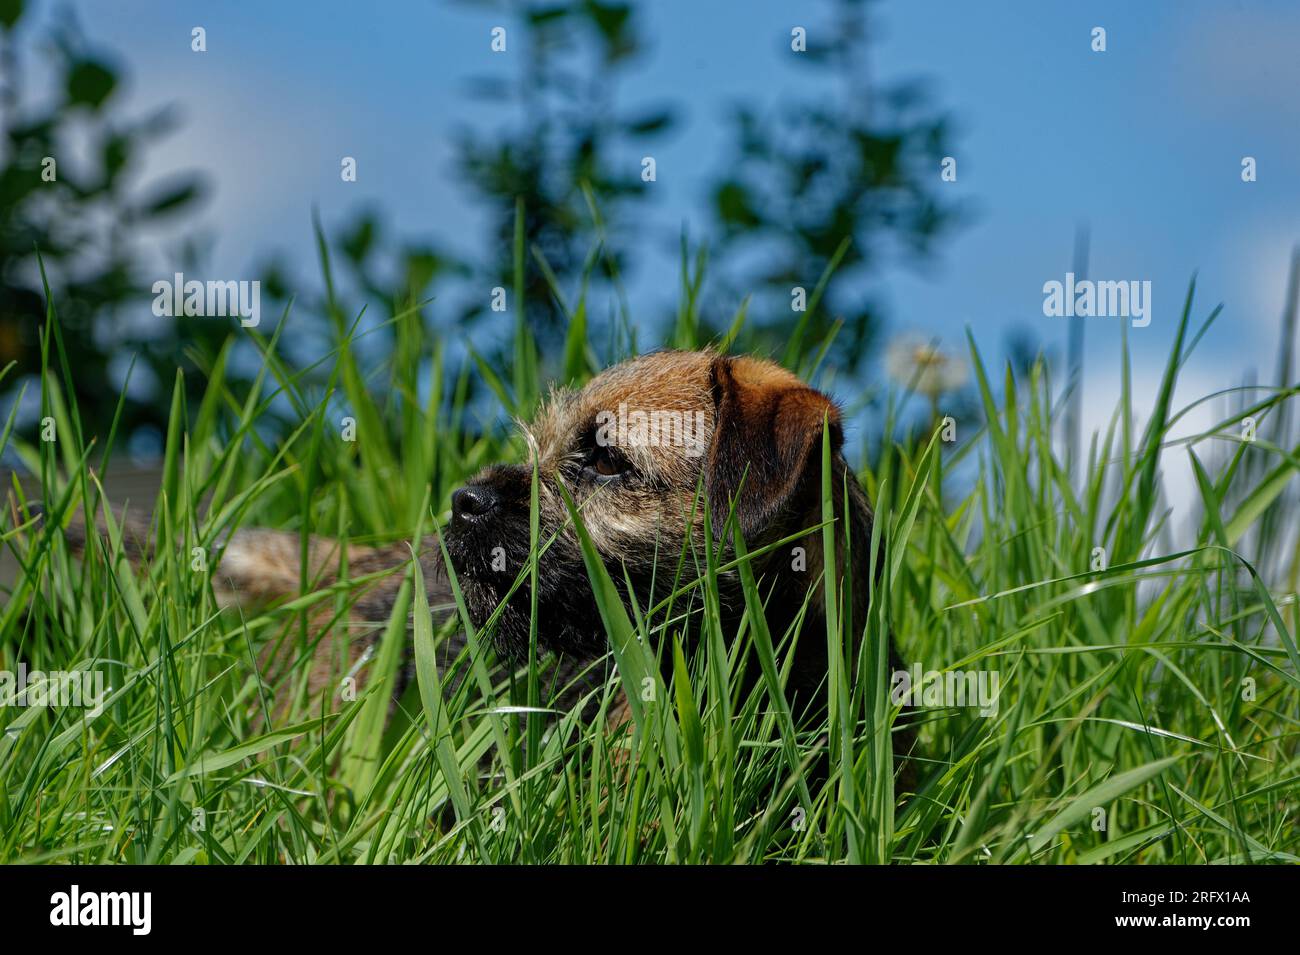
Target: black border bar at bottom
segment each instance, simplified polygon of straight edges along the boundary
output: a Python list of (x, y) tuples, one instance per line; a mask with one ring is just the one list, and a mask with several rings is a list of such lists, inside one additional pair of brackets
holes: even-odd
[(590, 945), (604, 929), (625, 940), (628, 932), (672, 932), (695, 924), (732, 941), (782, 925), (803, 933), (852, 930), (863, 938), (894, 936), (910, 924), (922, 939), (941, 933), (954, 939), (1036, 937), (1042, 930), (1074, 940), (1131, 935), (1186, 937), (1192, 933), (1229, 942), (1258, 929), (1278, 931), (1294, 925), (1297, 875), (1287, 867), (768, 867), (764, 868), (402, 867), (144, 867), (0, 866), (0, 895), (7, 940), (76, 934), (81, 942), (113, 939), (126, 944), (200, 939), (208, 944), (266, 942), (379, 943), (388, 932), (425, 931), (445, 942), (469, 935), (499, 940), (502, 933), (574, 933)]

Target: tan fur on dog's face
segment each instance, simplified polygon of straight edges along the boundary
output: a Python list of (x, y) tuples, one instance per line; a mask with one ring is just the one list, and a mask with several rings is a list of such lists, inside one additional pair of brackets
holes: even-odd
[[(706, 450), (717, 420), (709, 392), (709, 371), (713, 357), (703, 353), (664, 352), (641, 357), (607, 369), (580, 391), (556, 391), (525, 433), (538, 458), (543, 494), (542, 502), (548, 518), (560, 523), (566, 512), (556, 484), (563, 480), (580, 507), (585, 526), (599, 552), (635, 562), (652, 557), (654, 539), (676, 552), (685, 537), (697, 491), (704, 455), (696, 450), (701, 443)], [(621, 405), (627, 415), (675, 413), (682, 422), (689, 422), (694, 447), (683, 443), (619, 440), (617, 421)], [(592, 449), (593, 436), (628, 466), (625, 474), (605, 481), (583, 466)], [(695, 523), (703, 526), (697, 513)]]
[[(560, 533), (539, 562), (539, 630), (551, 649), (591, 656), (604, 653), (604, 635), (560, 486), (579, 504), (584, 526), (617, 583), (629, 578), (641, 607), (649, 601), (652, 574), (658, 589), (669, 581), (686, 539), (702, 546), (706, 508), (719, 534), (734, 497), (737, 523), (751, 543), (807, 513), (807, 477), (815, 449), (819, 460), (823, 422), (829, 419), (838, 451), (839, 416), (831, 401), (774, 364), (750, 358), (729, 358), (706, 352), (660, 352), (636, 358), (606, 370), (580, 391), (554, 391), (532, 423), (522, 426), (538, 468), (541, 539)], [(447, 543), (476, 625), (484, 624), (512, 584), (528, 557), (531, 464), (490, 467), (478, 475), (455, 501)], [(497, 628), (498, 644), (509, 653), (526, 652), (530, 598), (525, 584), (511, 598)]]

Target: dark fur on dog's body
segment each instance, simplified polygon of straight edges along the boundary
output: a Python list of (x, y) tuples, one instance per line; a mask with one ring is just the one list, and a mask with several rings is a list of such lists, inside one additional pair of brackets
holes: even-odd
[[(560, 485), (579, 506), (584, 526), (615, 581), (644, 609), (668, 594), (679, 555), (687, 548), (688, 582), (703, 563), (705, 525), (702, 487), (716, 546), (731, 551), (728, 517), (731, 513), (751, 552), (805, 529), (816, 528), (786, 546), (754, 560), (753, 569), (767, 604), (767, 619), (774, 642), (780, 640), (808, 602), (791, 669), (790, 694), (807, 705), (823, 694), (827, 672), (822, 569), (822, 433), (829, 427), (840, 574), (844, 573), (845, 531), (851, 540), (853, 592), (844, 598), (857, 634), (866, 622), (872, 513), (865, 494), (840, 453), (843, 439), (839, 411), (831, 400), (772, 362), (705, 352), (652, 353), (609, 368), (579, 391), (556, 391), (525, 430), (531, 460), (488, 467), (453, 495), (452, 517), (443, 537), (475, 627), (484, 626), (527, 564), (530, 546), (529, 518), (534, 460), (538, 475), (539, 541), (555, 538), (538, 562), (538, 642), (563, 660), (562, 679), (606, 656), (609, 646)], [(301, 591), (300, 538), (291, 532), (238, 530), (225, 544), (213, 584), (229, 601), (295, 595)], [(610, 442), (600, 427), (602, 416), (626, 410), (684, 415), (699, 426), (689, 443)], [(510, 598), (492, 634), (499, 651), (513, 661), (527, 659), (532, 596), (526, 579)], [(396, 571), (359, 593), (353, 608), (354, 621), (387, 621), (402, 574)], [(377, 548), (348, 547), (349, 578), (410, 563), (407, 545)], [(418, 549), (431, 605), (448, 604), (450, 596), (437, 538), (426, 538)], [(340, 546), (333, 540), (312, 537), (308, 550), (308, 577), (319, 587), (336, 581)], [(737, 633), (745, 605), (734, 571), (717, 580), (726, 638)], [(318, 692), (338, 678), (326, 660), (314, 670), (311, 689)], [(369, 641), (359, 638), (347, 651), (354, 662)], [(449, 644), (449, 658), (465, 644), (462, 636)], [(802, 548), (805, 564), (791, 560), (796, 547)]]

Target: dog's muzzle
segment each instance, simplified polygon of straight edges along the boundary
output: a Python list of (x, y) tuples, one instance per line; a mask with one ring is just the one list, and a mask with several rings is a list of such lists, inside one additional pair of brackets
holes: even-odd
[(492, 488), (484, 484), (470, 484), (455, 491), (451, 496), (452, 512), (451, 524), (454, 528), (463, 529), (480, 526), (489, 519), (500, 503), (500, 495)]

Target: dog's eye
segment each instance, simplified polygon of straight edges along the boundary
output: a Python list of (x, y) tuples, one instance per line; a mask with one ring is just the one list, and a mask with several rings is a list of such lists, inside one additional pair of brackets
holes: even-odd
[(625, 461), (607, 446), (597, 446), (591, 453), (586, 466), (598, 476), (604, 478), (613, 478), (622, 474), (628, 469)]

